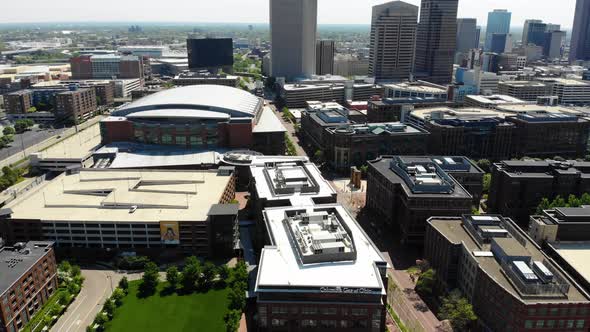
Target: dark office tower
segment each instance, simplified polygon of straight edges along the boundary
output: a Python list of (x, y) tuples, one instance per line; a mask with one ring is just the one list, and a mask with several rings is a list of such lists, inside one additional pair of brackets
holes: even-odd
[(474, 48), (479, 49), (480, 47), (481, 30), (481, 26), (477, 26), (476, 31), (476, 39)]
[(316, 43), (316, 75), (322, 75), (333, 74), (334, 70), (335, 41), (331, 40), (318, 40)]
[(420, 21), (417, 34), (415, 64), (415, 78), (424, 80), (437, 84), (446, 84), (452, 81), (453, 66), (455, 50), (457, 23), (458, 0), (421, 0)]
[(369, 62), (369, 75), (381, 80), (406, 80), (410, 78), (414, 57), (414, 47), (416, 38), (416, 34), (418, 13), (418, 7), (401, 1), (395, 1), (372, 7), (372, 17)]
[(534, 44), (538, 46), (543, 46), (545, 42), (545, 34), (547, 30), (547, 24), (540, 22), (529, 22), (527, 26), (526, 41), (523, 37), (523, 45)]
[(542, 20), (534, 19), (527, 19), (524, 24), (522, 38), (522, 45), (524, 46), (528, 45), (528, 41), (529, 39), (528, 35), (531, 23), (532, 24), (539, 23), (543, 24)]
[(189, 65), (189, 69), (194, 70), (205, 69), (212, 72), (216, 72), (221, 69), (225, 72), (232, 72), (233, 62), (233, 42), (231, 38), (204, 38), (202, 39), (187, 39), (187, 45)]
[(572, 33), (570, 53), (570, 61), (581, 60), (590, 60), (590, 0), (577, 0), (575, 15)]
[(465, 54), (475, 47), (477, 38), (477, 22), (475, 18), (458, 18), (457, 21), (456, 49), (455, 52)]
[(491, 34), (490, 48), (490, 52), (501, 54), (505, 52), (506, 50), (507, 43), (511, 42), (510, 41), (510, 35), (506, 34), (503, 34), (497, 33), (492, 35)]

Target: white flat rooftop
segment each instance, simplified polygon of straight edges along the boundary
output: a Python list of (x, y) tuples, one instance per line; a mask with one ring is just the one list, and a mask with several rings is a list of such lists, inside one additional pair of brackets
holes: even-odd
[[(376, 247), (349, 213), (341, 205), (319, 205), (314, 207), (280, 208), (265, 209), (264, 213), (270, 233), (274, 239), (274, 246), (263, 247), (260, 258), (259, 267), (255, 291), (260, 292), (266, 291), (261, 286), (265, 288), (279, 287), (329, 287), (379, 289), (382, 295), (386, 292), (378, 269), (374, 263), (378, 262), (386, 264), (384, 259)], [(324, 209), (334, 209), (342, 218), (341, 222), (347, 225), (355, 245), (357, 256), (355, 261), (345, 261), (309, 264), (302, 265), (298, 258), (297, 250), (291, 242), (283, 223), (286, 211), (294, 210), (312, 213), (316, 210)]]
[(590, 242), (573, 242), (569, 243), (565, 242), (562, 242), (558, 244), (553, 244), (553, 246), (559, 255), (573, 268), (588, 282), (590, 283)]
[[(278, 200), (289, 199), (292, 206), (302, 206), (313, 205), (313, 198), (318, 197), (328, 197), (337, 193), (323, 177), (315, 164), (308, 162), (303, 164), (311, 176), (316, 181), (319, 186), (319, 192), (303, 193), (296, 191), (295, 193), (287, 195), (276, 195), (271, 188), (271, 184), (268, 183), (264, 173), (265, 169), (265, 164), (266, 158), (256, 157), (250, 167), (250, 171), (256, 182), (255, 188), (259, 198), (263, 198), (269, 200)], [(270, 162), (281, 162), (272, 159)]]
[(264, 107), (256, 125), (254, 126), (253, 133), (257, 133), (280, 132), (287, 132), (286, 128), (285, 128), (281, 122), (274, 113), (270, 107)]

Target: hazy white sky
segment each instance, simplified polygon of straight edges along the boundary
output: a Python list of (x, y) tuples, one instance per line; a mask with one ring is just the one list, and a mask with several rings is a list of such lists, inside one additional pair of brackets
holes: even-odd
[[(103, 0), (95, 1), (73, 0), (30, 0), (26, 1), (8, 0), (0, 0), (0, 23), (43, 22), (129, 21), (188, 22), (194, 23), (205, 22), (227, 22), (264, 23), (268, 22), (268, 0)], [(512, 26), (522, 26), (526, 18), (537, 18), (549, 22), (559, 24), (566, 28), (572, 26), (576, 0), (460, 0), (459, 9), (459, 17), (476, 17), (479, 25), (485, 25), (488, 12), (495, 8), (508, 9), (513, 13)], [(319, 24), (370, 24), (371, 6), (387, 2), (386, 0), (319, 0), (318, 20)], [(407, 2), (419, 5), (420, 0), (407, 0)]]

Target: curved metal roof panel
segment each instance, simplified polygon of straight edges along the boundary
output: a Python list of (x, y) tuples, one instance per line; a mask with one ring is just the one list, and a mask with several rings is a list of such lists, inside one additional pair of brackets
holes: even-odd
[(262, 101), (257, 97), (245, 91), (231, 87), (216, 85), (198, 85), (194, 86), (188, 86), (165, 90), (145, 97), (131, 103), (118, 110), (114, 115), (125, 115), (137, 112), (144, 111), (167, 109), (178, 109), (204, 111), (223, 112), (238, 117), (254, 117), (260, 108)]

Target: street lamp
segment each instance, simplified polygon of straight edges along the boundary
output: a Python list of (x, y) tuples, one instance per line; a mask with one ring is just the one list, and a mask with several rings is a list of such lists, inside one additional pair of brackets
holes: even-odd
[(112, 276), (108, 275), (105, 277), (110, 280), (111, 292), (112, 293), (114, 292), (113, 287), (113, 283)]

